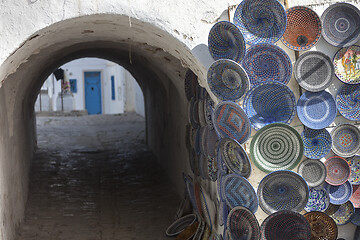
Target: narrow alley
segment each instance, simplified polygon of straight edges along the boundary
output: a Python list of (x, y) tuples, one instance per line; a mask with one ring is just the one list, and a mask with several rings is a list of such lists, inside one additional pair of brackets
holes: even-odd
[(25, 214), (25, 219), (17, 231), (17, 240), (111, 240), (144, 239), (153, 240), (166, 239), (165, 230), (174, 219), (180, 201), (161, 168), (157, 164), (154, 156), (147, 148), (145, 142), (145, 123), (144, 118), (132, 113), (120, 115), (62, 116), (37, 116), (38, 148), (31, 167), (29, 196)]

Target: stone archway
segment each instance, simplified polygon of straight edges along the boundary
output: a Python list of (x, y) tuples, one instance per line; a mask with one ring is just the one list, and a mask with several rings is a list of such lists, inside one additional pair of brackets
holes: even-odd
[(0, 69), (0, 76), (2, 80), (0, 90), (0, 120), (1, 128), (0, 181), (3, 197), (0, 201), (0, 223), (2, 223), (2, 239), (12, 239), (15, 227), (22, 219), (28, 191), (28, 172), (35, 145), (35, 125), (34, 104), (39, 90), (46, 77), (62, 64), (81, 57), (98, 57), (110, 60), (123, 66), (137, 79), (144, 93), (147, 125), (147, 141), (150, 148), (155, 154), (173, 182), (176, 189), (182, 193), (182, 179), (181, 174), (187, 166), (187, 153), (185, 143), (185, 127), (187, 119), (187, 103), (183, 90), (186, 68), (189, 67), (196, 72), (201, 73), (202, 69), (200, 65), (187, 47), (179, 41), (164, 31), (147, 23), (124, 16), (103, 14), (105, 15), (92, 15), (66, 20), (52, 25), (35, 33), (3, 63)]

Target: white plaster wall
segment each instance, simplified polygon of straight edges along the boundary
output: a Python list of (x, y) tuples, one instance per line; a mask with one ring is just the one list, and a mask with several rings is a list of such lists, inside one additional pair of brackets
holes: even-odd
[(135, 107), (135, 112), (142, 116), (145, 116), (144, 98), (142, 91), (140, 87), (137, 82), (136, 82), (134, 78), (132, 81), (133, 82), (134, 90)]
[[(143, 0), (130, 1), (104, 0), (50, 0), (46, 1), (40, 0), (26, 0), (22, 1), (4, 0), (1, 3), (0, 14), (2, 18), (0, 25), (0, 32), (2, 32), (2, 44), (0, 44), (0, 64), (30, 37), (37, 31), (57, 22), (91, 14), (118, 14), (129, 16), (128, 26), (131, 27), (131, 19), (137, 19), (149, 23), (170, 34), (191, 49), (203, 44), (207, 44), (207, 35), (210, 28), (221, 16), (226, 16), (228, 8), (232, 8), (240, 2), (236, 0), (219, 1), (213, 0), (207, 1), (199, 0), (171, 1), (169, 0), (165, 1), (153, 0), (149, 1)], [(194, 70), (199, 74), (205, 74), (200, 69), (203, 67), (194, 65), (189, 67), (196, 68), (201, 68)], [(176, 54), (175, 49), (164, 49), (177, 55)], [(186, 65), (188, 61), (185, 57), (182, 62)], [(145, 42), (151, 42), (151, 39), (146, 39)], [(69, 32), (69, 38), (72, 38)]]
[(126, 91), (125, 108), (127, 112), (135, 112), (142, 116), (145, 116), (144, 99), (144, 97), (141, 88), (133, 77), (129, 72), (124, 72), (125, 86)]
[[(101, 82), (102, 82), (101, 86), (102, 94), (104, 91), (104, 78), (105, 80), (104, 72), (106, 68), (106, 63), (104, 60), (95, 58), (85, 58), (81, 59), (75, 60), (61, 66), (62, 70), (63, 68), (68, 79), (77, 79), (77, 93), (72, 93), (73, 98), (74, 100), (75, 110), (85, 110), (85, 102), (84, 81), (84, 72), (91, 71), (99, 71), (101, 76)], [(104, 113), (104, 101), (102, 101), (102, 109)], [(56, 109), (59, 110), (61, 109)]]
[(51, 101), (47, 92), (43, 93), (39, 93), (38, 97), (35, 104), (35, 111), (50, 111)]
[[(144, 116), (144, 101), (141, 90), (136, 81), (123, 67), (113, 62), (107, 60), (96, 58), (81, 58), (62, 65), (61, 67), (65, 72), (65, 77), (67, 80), (76, 79), (77, 83), (77, 92), (72, 92), (63, 96), (64, 102), (64, 111), (70, 111), (75, 110), (82, 111), (86, 110), (85, 97), (84, 73), (88, 71), (100, 71), (101, 75), (102, 109), (103, 114), (117, 114), (124, 113), (125, 109), (125, 103), (129, 102), (131, 105), (131, 111), (135, 111), (143, 116)], [(48, 90), (48, 96), (44, 96), (47, 94), (42, 94), (42, 111), (51, 111), (50, 103), (44, 103), (44, 101), (50, 101), (54, 111), (61, 111), (61, 98), (60, 94), (61, 88), (61, 81), (56, 81), (53, 74), (51, 74), (44, 83), (41, 89)], [(114, 76), (115, 90), (115, 99), (111, 99), (111, 76)], [(40, 111), (40, 101), (38, 96), (35, 105), (35, 111)], [(126, 89), (126, 82), (131, 85), (131, 88)], [(126, 101), (127, 96), (131, 97), (130, 101)]]
[[(111, 114), (124, 113), (125, 109), (125, 88), (126, 90), (125, 83), (124, 75), (126, 70), (120, 66), (114, 63), (107, 61), (106, 71), (104, 73), (104, 91), (103, 98), (105, 106), (105, 110), (104, 113)], [(115, 98), (113, 101), (111, 94), (111, 76), (114, 76)]]

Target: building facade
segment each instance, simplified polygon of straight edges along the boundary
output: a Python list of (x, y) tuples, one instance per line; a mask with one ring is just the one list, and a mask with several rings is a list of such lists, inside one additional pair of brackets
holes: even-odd
[(83, 111), (89, 114), (121, 114), (125, 112), (135, 112), (143, 116), (145, 115), (144, 106), (144, 99), (141, 88), (129, 72), (119, 65), (113, 62), (107, 60), (96, 58), (82, 58), (66, 63), (60, 67), (64, 73), (64, 79), (57, 79), (54, 73), (47, 78), (42, 86), (35, 104), (35, 112), (60, 111), (68, 112), (73, 111)]

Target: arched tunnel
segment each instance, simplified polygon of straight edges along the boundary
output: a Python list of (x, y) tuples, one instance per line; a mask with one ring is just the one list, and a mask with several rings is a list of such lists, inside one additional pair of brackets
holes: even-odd
[(1, 123), (7, 127), (2, 128), (3, 144), (2, 156), (4, 160), (10, 156), (12, 161), (1, 161), (3, 191), (1, 205), (10, 207), (2, 208), (2, 221), (4, 225), (3, 239), (9, 239), (14, 233), (15, 228), (24, 215), (24, 209), (27, 198), (29, 175), (29, 170), (36, 145), (36, 117), (34, 111), (34, 104), (41, 86), (46, 79), (55, 69), (72, 60), (84, 57), (96, 57), (110, 60), (122, 66), (131, 73), (138, 82), (143, 92), (144, 96), (146, 119), (146, 142), (149, 148), (153, 152), (172, 183), (174, 189), (179, 195), (179, 199), (184, 196), (182, 173), (187, 166), (187, 152), (185, 143), (188, 103), (185, 97), (184, 80), (187, 67), (191, 66), (196, 71), (201, 71), (195, 65), (197, 61), (186, 46), (165, 32), (151, 25), (125, 16), (105, 14), (86, 16), (67, 20), (54, 24), (35, 33), (5, 61), (1, 68), (2, 78), (1, 94), (2, 118)]

